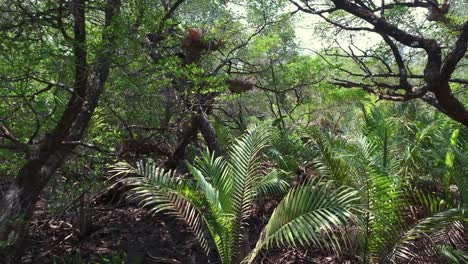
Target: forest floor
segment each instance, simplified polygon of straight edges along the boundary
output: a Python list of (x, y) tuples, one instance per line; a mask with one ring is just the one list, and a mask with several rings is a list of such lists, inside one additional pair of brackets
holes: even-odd
[[(80, 236), (79, 217), (77, 213), (70, 213), (52, 216), (47, 212), (45, 201), (40, 201), (31, 225), (28, 248), (26, 253), (22, 259), (22, 263), (32, 263), (36, 264), (49, 263), (129, 263), (133, 264), (146, 263), (181, 263), (185, 264), (200, 263), (218, 263), (215, 257), (207, 257), (192, 234), (184, 223), (161, 215), (152, 216), (142, 209), (132, 205), (113, 205), (96, 203), (86, 209), (89, 216), (86, 227), (88, 233), (84, 236)], [(282, 249), (284, 250), (272, 250), (259, 257), (260, 263), (279, 263), (283, 264), (302, 263), (338, 263), (335, 257), (324, 256), (322, 252), (303, 250)], [(253, 247), (260, 232), (277, 203), (276, 199), (259, 203), (255, 208), (255, 212), (249, 221), (249, 236), (250, 246)]]

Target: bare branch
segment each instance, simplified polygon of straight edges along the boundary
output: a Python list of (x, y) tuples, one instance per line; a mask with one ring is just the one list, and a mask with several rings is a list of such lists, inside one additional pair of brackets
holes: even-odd
[(62, 141), (63, 146), (64, 145), (77, 146), (81, 146), (87, 148), (92, 149), (101, 153), (103, 153), (112, 156), (118, 156), (117, 154), (110, 150), (104, 149), (103, 147), (93, 144), (80, 141)]

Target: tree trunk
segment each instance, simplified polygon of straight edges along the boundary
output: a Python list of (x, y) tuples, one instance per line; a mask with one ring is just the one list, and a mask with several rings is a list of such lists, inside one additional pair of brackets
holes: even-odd
[(2, 209), (0, 213), (0, 240), (12, 243), (10, 247), (5, 248), (5, 254), (6, 264), (14, 261), (13, 257), (21, 255), (23, 246), (24, 239), (27, 234), (30, 220), (34, 211), (34, 208), (40, 194), (50, 178), (63, 162), (65, 154), (58, 151), (54, 154), (42, 152), (36, 159), (29, 159), (21, 169), (14, 183), (11, 185), (2, 198)]
[[(196, 139), (198, 131), (199, 133), (200, 131), (210, 151), (214, 152), (216, 156), (224, 155), (224, 151), (221, 147), (217, 138), (216, 131), (209, 120), (208, 115), (211, 113), (215, 97), (216, 97), (217, 93), (210, 93), (208, 94), (197, 94), (192, 102), (184, 102), (185, 109), (195, 109), (196, 112), (192, 114), (191, 120), (183, 128), (182, 133), (175, 150), (172, 156), (165, 162), (164, 167), (171, 169), (177, 168), (183, 161), (186, 157), (186, 149), (192, 141)], [(182, 65), (187, 66), (193, 63), (199, 64), (202, 56), (201, 51), (205, 51), (206, 47), (195, 44), (201, 41), (200, 39), (194, 40), (191, 39), (189, 33), (182, 42), (182, 46), (186, 45), (183, 51), (184, 59)], [(177, 88), (176, 91), (178, 93), (187, 91), (193, 88), (191, 82), (184, 79), (178, 79), (173, 82)], [(197, 31), (190, 31), (188, 32), (193, 32), (197, 34), (202, 34)], [(187, 46), (187, 41), (191, 44)]]
[(186, 149), (191, 142), (196, 138), (198, 131), (197, 117), (192, 117), (189, 123), (185, 125), (182, 131), (182, 135), (181, 136), (174, 152), (170, 158), (165, 162), (164, 167), (171, 169), (176, 169), (182, 162), (186, 157)]
[(197, 116), (197, 123), (200, 131), (210, 151), (215, 153), (216, 156), (220, 156), (224, 155), (224, 151), (220, 145), (217, 137), (215, 128), (214, 128), (209, 120), (207, 115), (205, 112), (201, 111)]
[(225, 154), (217, 138), (216, 131), (209, 120), (207, 114), (200, 109), (199, 113), (192, 117), (190, 123), (186, 125), (183, 129), (182, 135), (179, 140), (179, 142), (173, 154), (167, 162), (163, 166), (170, 169), (176, 169), (186, 158), (186, 149), (189, 145), (192, 142), (196, 139), (198, 131), (201, 133), (210, 151), (215, 153), (216, 156), (220, 156)]
[[(96, 60), (96, 67), (91, 75), (86, 61), (85, 24), (85, 0), (73, 0), (73, 8), (75, 45), (74, 49), (75, 61), (75, 83), (74, 92), (70, 99), (67, 107), (57, 125), (51, 133), (47, 134), (45, 140), (39, 145), (33, 146), (25, 163), (21, 168), (14, 182), (3, 195), (0, 199), (0, 240), (7, 244), (0, 252), (0, 259), (4, 259), (6, 263), (16, 263), (16, 259), (20, 257), (24, 249), (23, 244), (29, 228), (29, 223), (33, 214), (35, 205), (42, 191), (59, 167), (63, 164), (70, 152), (76, 146), (65, 142), (80, 141), (98, 103), (100, 96), (104, 90), (104, 85), (107, 80), (111, 63), (108, 48), (111, 43), (111, 36), (104, 33), (103, 37), (102, 50)], [(108, 0), (105, 12), (105, 27), (109, 26), (114, 15), (120, 7), (120, 0)]]

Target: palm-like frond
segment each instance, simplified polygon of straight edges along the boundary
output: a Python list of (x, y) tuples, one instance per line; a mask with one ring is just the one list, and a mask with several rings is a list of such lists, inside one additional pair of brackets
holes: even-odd
[(193, 165), (188, 165), (189, 169), (195, 178), (202, 193), (208, 202), (210, 212), (205, 214), (205, 222), (212, 236), (222, 263), (230, 263), (233, 257), (231, 237), (232, 220), (234, 217), (230, 210), (232, 206), (231, 203), (232, 176), (229, 164), (221, 157), (216, 157), (208, 152), (204, 152), (201, 156), (196, 159)]
[(214, 153), (210, 153), (206, 151), (202, 152), (201, 156), (196, 158), (194, 164), (188, 166), (190, 170), (197, 180), (198, 183), (207, 196), (207, 199), (216, 205), (218, 210), (226, 212), (231, 205), (230, 194), (232, 187), (232, 181), (233, 181), (229, 165), (223, 157), (215, 157)]
[(464, 234), (462, 222), (467, 220), (467, 214), (466, 209), (453, 208), (454, 205), (446, 202), (442, 199), (419, 191), (413, 193), (409, 192), (403, 197), (403, 187), (396, 188), (392, 187), (392, 183), (383, 176), (370, 176), (371, 186), (379, 185), (378, 189), (370, 190), (371, 200), (369, 209), (371, 213), (369, 225), (369, 252), (372, 261), (379, 263), (406, 263), (410, 262), (419, 263), (425, 263), (437, 257), (438, 253), (437, 248), (442, 245), (464, 245)]
[[(115, 176), (123, 176), (117, 181), (129, 187), (130, 196), (138, 200), (141, 206), (149, 209), (149, 212), (153, 214), (162, 213), (176, 217), (186, 222), (197, 238), (202, 248), (209, 254), (208, 236), (205, 232), (203, 218), (200, 212), (195, 205), (200, 202), (193, 201), (197, 198), (197, 194), (193, 193), (171, 170), (167, 171), (158, 167), (152, 162), (139, 161), (136, 168), (125, 162), (120, 162), (111, 167), (111, 171)], [(127, 177), (124, 176), (131, 175)]]
[(222, 263), (231, 263), (238, 257), (239, 249), (245, 227), (244, 221), (247, 217), (255, 198), (259, 195), (265, 195), (273, 192), (282, 193), (289, 187), (282, 174), (275, 171), (261, 178), (258, 170), (259, 166), (260, 152), (267, 144), (270, 134), (268, 128), (260, 126), (248, 130), (243, 136), (235, 141), (231, 149), (230, 158), (227, 162), (223, 157), (216, 157), (207, 151), (197, 158), (193, 164), (188, 166), (196, 181), (196, 186), (189, 180), (178, 179), (173, 172), (160, 169), (149, 163), (141, 162), (134, 168), (126, 163), (121, 162), (112, 167), (112, 173), (117, 176), (138, 175), (133, 177), (124, 177), (118, 180), (131, 188), (131, 194), (140, 200), (142, 206), (149, 208), (151, 212), (156, 213), (163, 212), (180, 218), (186, 221), (192, 229), (204, 248), (208, 248), (208, 239), (204, 232), (205, 226), (210, 233), (219, 254)]
[(293, 189), (287, 194), (274, 211), (269, 221), (264, 229), (258, 242), (255, 248), (245, 261), (251, 264), (261, 249), (274, 247), (287, 246), (291, 246), (295, 247), (300, 246), (314, 245), (323, 248), (339, 251), (339, 243), (336, 228), (345, 225), (354, 219), (353, 211), (358, 207), (356, 205), (359, 198), (357, 191), (344, 187), (336, 189), (332, 189), (330, 184), (323, 184), (318, 181), (313, 181)]
[(234, 217), (232, 224), (231, 234), (232, 256), (236, 255), (242, 239), (241, 234), (244, 227), (244, 220), (249, 214), (256, 195), (255, 188), (260, 177), (258, 173), (259, 165), (259, 152), (267, 145), (270, 134), (268, 128), (263, 126), (248, 129), (247, 133), (235, 141), (230, 151), (230, 157), (229, 164), (232, 174), (232, 179), (231, 202), (232, 206), (229, 211)]
[(255, 188), (256, 197), (262, 197), (274, 195), (279, 195), (287, 193), (290, 187), (288, 181), (289, 175), (287, 172), (280, 170), (272, 170), (271, 172), (261, 178)]
[(389, 175), (384, 173), (377, 168), (368, 167), (368, 173), (367, 191), (368, 199), (368, 209), (370, 214), (368, 220), (369, 237), (368, 246), (372, 258), (381, 258), (385, 255), (387, 250), (392, 247), (395, 239), (393, 239), (395, 232), (399, 229), (402, 222), (401, 213), (403, 210), (404, 205), (401, 196), (402, 195), (401, 188), (395, 180)]
[(399, 173), (406, 176), (413, 176), (413, 174), (417, 174), (424, 170), (430, 160), (437, 160), (440, 149), (437, 145), (438, 140), (442, 138), (441, 133), (441, 127), (436, 125), (439, 123), (433, 122), (424, 126), (412, 128), (412, 135), (413, 136), (401, 139), (404, 143), (405, 146), (400, 165)]
[(327, 135), (321, 134), (317, 134), (313, 136), (314, 146), (318, 152), (318, 156), (314, 160), (314, 166), (319, 173), (322, 177), (326, 177), (336, 182), (341, 185), (346, 185), (350, 184), (353, 180), (353, 173), (352, 169), (342, 157), (340, 153), (345, 144), (344, 142), (336, 138), (331, 137)]
[(229, 164), (231, 168), (233, 176), (232, 195), (232, 213), (239, 215), (246, 215), (243, 213), (249, 211), (255, 196), (255, 184), (261, 175), (258, 175), (259, 162), (259, 153), (267, 144), (270, 133), (268, 131), (265, 127), (256, 127), (258, 128), (251, 129), (243, 136), (235, 141), (231, 149)]
[(410, 260), (416, 263), (427, 263), (427, 258), (432, 258), (439, 253), (438, 250), (438, 246), (449, 245), (451, 241), (459, 245), (464, 238), (462, 222), (468, 221), (468, 213), (467, 209), (460, 209), (456, 208), (443, 211), (423, 219), (417, 223), (409, 230), (402, 235), (386, 258), (392, 261), (408, 262)]
[(466, 219), (466, 213), (458, 207), (462, 204), (454, 188), (449, 192), (448, 187), (455, 182), (465, 207), (468, 200), (468, 170), (466, 170), (468, 161), (468, 144), (452, 140), (446, 159), (447, 168), (443, 186), (446, 190), (444, 196), (447, 200), (431, 195), (422, 195), (418, 191), (414, 194), (418, 182), (430, 175), (435, 184), (444, 168), (440, 166), (447, 147), (447, 128), (432, 120), (410, 123), (401, 121), (374, 108), (363, 110), (364, 120), (358, 136), (347, 134), (341, 136), (345, 141), (337, 137), (320, 136), (315, 142), (320, 155), (316, 162), (318, 170), (322, 175), (336, 180), (353, 178), (356, 187), (362, 189), (362, 199), (368, 203), (368, 212), (364, 215), (365, 259), (370, 255), (372, 262), (399, 261), (407, 264), (410, 258), (423, 264), (438, 254), (442, 245), (449, 245), (458, 253), (466, 251), (461, 245), (467, 247), (461, 222)]
[[(398, 261), (405, 264), (411, 258), (423, 263), (437, 254), (437, 246), (444, 245), (464, 244), (458, 241), (462, 239), (463, 231), (459, 227), (464, 217), (459, 209), (453, 209), (444, 201), (436, 197), (417, 192), (413, 195), (407, 195), (414, 190), (408, 192), (406, 182), (394, 173), (405, 172), (401, 167), (406, 166), (417, 168), (414, 161), (400, 159), (391, 153), (401, 144), (390, 142), (383, 131), (384, 136), (379, 142), (369, 137), (358, 137), (348, 142), (338, 142), (334, 138), (321, 137), (316, 141), (320, 156), (317, 168), (322, 175), (336, 179), (345, 178), (360, 179), (364, 176), (365, 180), (357, 183), (363, 190), (361, 199), (368, 202), (368, 211), (364, 220), (366, 256), (370, 256), (371, 263), (379, 263), (383, 261)], [(426, 141), (430, 144), (437, 139), (431, 137), (436, 134), (431, 127), (418, 134), (421, 142)], [(454, 150), (454, 163), (463, 160), (463, 151)], [(452, 170), (453, 177), (457, 178), (456, 174), (463, 173), (464, 169), (460, 166), (457, 170)], [(414, 148), (420, 148), (422, 143), (414, 143), (412, 154), (415, 153)], [(373, 132), (369, 130), (365, 133), (369, 135)], [(459, 145), (458, 149), (463, 149)]]
[(439, 253), (452, 263), (455, 264), (461, 264), (468, 263), (468, 253), (454, 248), (450, 246), (445, 245), (437, 247)]

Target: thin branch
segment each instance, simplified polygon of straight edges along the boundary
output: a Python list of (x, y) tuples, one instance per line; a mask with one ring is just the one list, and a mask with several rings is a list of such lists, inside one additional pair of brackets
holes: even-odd
[(102, 147), (98, 146), (94, 144), (84, 142), (80, 141), (64, 141), (60, 142), (64, 145), (75, 146), (81, 146), (87, 148), (92, 149), (101, 153), (103, 153), (112, 156), (118, 156), (116, 153), (110, 150), (105, 149)]

